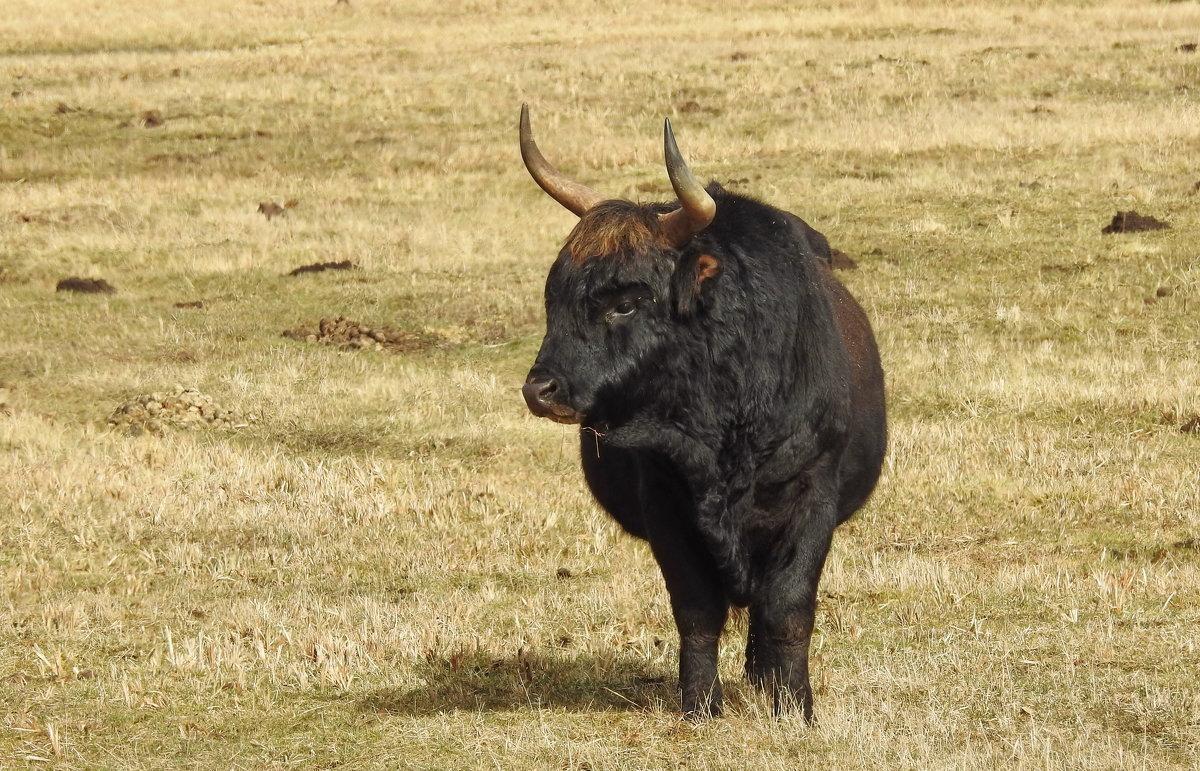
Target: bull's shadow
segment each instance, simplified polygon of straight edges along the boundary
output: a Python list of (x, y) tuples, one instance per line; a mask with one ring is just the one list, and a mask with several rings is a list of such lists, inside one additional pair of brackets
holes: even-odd
[(673, 677), (649, 667), (644, 661), (617, 653), (610, 657), (598, 657), (584, 654), (572, 655), (567, 651), (530, 653), (520, 651), (499, 657), (480, 652), (425, 656), (416, 667), (422, 686), (404, 689), (379, 689), (359, 700), (362, 710), (406, 714), (429, 714), (461, 710), (509, 710), (529, 707), (598, 710), (648, 710), (668, 708), (677, 701)]

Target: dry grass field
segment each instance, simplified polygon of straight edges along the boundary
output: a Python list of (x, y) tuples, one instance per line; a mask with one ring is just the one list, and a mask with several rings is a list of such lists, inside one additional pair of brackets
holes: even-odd
[[(125, 768), (880, 769), (1193, 769), (1200, 765), (1200, 43), (1200, 3), (1133, 0), (1094, 3), (680, 2), (285, 0), (7, 0), (0, 22), (0, 767)], [(516, 123), (523, 100), (550, 161), (613, 197), (668, 198), (659, 131), (667, 115), (695, 173), (799, 213), (860, 264), (841, 275), (873, 317), (887, 369), (893, 440), (885, 476), (872, 503), (839, 531), (824, 580), (813, 663), (819, 725), (773, 718), (739, 677), (744, 621), (735, 621), (721, 655), (730, 714), (695, 726), (676, 716), (674, 630), (659, 573), (646, 549), (612, 527), (583, 490), (573, 430), (529, 417), (517, 391), (540, 343), (542, 279), (574, 219), (531, 182), (518, 157)], [(319, 321), (344, 317), (393, 335), (364, 347), (314, 344)], [(1103, 235), (1118, 210), (1168, 221), (1170, 229)], [(66, 276), (107, 280), (116, 293), (56, 292)], [(184, 388), (212, 401), (176, 428)], [(357, 268), (286, 275), (299, 266), (344, 260)]]

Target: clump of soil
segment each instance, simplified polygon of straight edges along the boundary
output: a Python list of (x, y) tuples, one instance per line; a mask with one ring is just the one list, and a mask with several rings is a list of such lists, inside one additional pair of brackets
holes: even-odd
[(833, 269), (842, 270), (857, 270), (859, 266), (855, 260), (854, 260), (841, 250), (831, 247), (831, 251), (830, 264)]
[(1159, 230), (1171, 228), (1169, 224), (1150, 216), (1140, 214), (1135, 211), (1118, 212), (1109, 224), (1100, 231), (1105, 234)]
[(265, 216), (269, 220), (277, 216), (282, 216), (286, 214), (288, 209), (297, 207), (300, 203), (298, 199), (288, 199), (282, 206), (272, 201), (260, 202), (258, 206), (257, 211)]
[(431, 333), (406, 331), (389, 327), (373, 327), (342, 317), (334, 319), (322, 319), (315, 329), (310, 326), (303, 326), (282, 332), (284, 337), (312, 343), (334, 345), (345, 350), (387, 350), (398, 353), (408, 352), (428, 349), (439, 342), (439, 338)]
[(260, 202), (256, 210), (265, 216), (269, 220), (274, 217), (283, 215), (287, 212), (283, 207), (273, 202)]
[(292, 277), (307, 273), (322, 272), (328, 270), (356, 270), (359, 266), (348, 260), (337, 262), (331, 262), (315, 263), (295, 268), (286, 275)]
[(1172, 286), (1159, 286), (1155, 291), (1153, 296), (1146, 297), (1144, 300), (1145, 304), (1150, 305), (1156, 304), (1160, 299), (1169, 298), (1175, 295), (1176, 288)]
[(145, 128), (154, 128), (162, 126), (166, 121), (159, 110), (150, 110), (143, 113), (137, 120), (138, 124)]
[(56, 292), (69, 291), (85, 293), (99, 293), (112, 294), (116, 293), (117, 289), (103, 279), (72, 277), (61, 279), (56, 285)]
[(171, 392), (157, 392), (141, 395), (120, 406), (109, 416), (107, 423), (110, 427), (122, 429), (133, 436), (148, 432), (159, 436), (169, 427), (193, 430), (213, 428), (231, 430), (243, 428), (258, 420), (257, 416), (251, 413), (241, 414), (215, 403), (212, 398), (195, 389), (178, 386)]

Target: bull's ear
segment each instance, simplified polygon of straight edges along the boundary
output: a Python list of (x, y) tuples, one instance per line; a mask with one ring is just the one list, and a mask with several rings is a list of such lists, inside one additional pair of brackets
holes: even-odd
[(703, 253), (697, 256), (685, 258), (678, 263), (672, 281), (672, 289), (675, 313), (682, 318), (691, 317), (703, 303), (703, 298), (721, 273), (721, 262), (711, 254)]

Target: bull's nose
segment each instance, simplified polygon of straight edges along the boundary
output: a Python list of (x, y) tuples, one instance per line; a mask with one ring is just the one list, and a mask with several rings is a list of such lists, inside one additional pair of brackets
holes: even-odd
[(559, 390), (559, 384), (556, 378), (550, 377), (541, 377), (531, 376), (522, 388), (522, 393), (529, 408), (536, 415), (543, 416), (552, 411), (554, 406), (553, 398)]
[(535, 368), (528, 377), (522, 388), (522, 394), (532, 414), (538, 417), (543, 417), (559, 423), (570, 424), (580, 423), (583, 417), (571, 404), (571, 396), (566, 382)]

